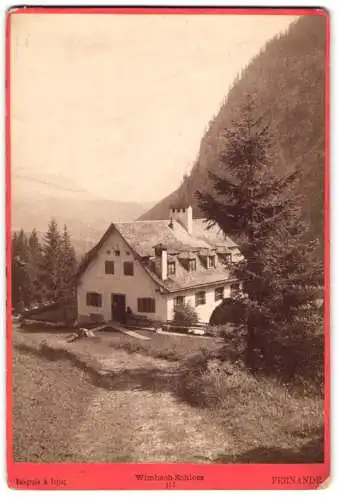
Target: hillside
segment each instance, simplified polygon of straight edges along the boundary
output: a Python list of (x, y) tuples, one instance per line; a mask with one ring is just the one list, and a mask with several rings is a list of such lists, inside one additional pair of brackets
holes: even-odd
[(238, 117), (239, 107), (244, 97), (249, 94), (253, 97), (257, 114), (269, 127), (273, 139), (270, 152), (273, 156), (275, 173), (280, 174), (299, 166), (302, 170), (302, 178), (300, 188), (304, 216), (310, 220), (314, 233), (321, 238), (323, 222), (324, 128), (325, 16), (307, 16), (301, 18), (291, 26), (287, 32), (272, 39), (242, 72), (235, 81), (216, 117), (211, 122), (209, 128), (201, 142), (199, 154), (191, 173), (177, 190), (164, 199), (143, 215), (141, 219), (162, 219), (167, 218), (170, 205), (184, 202), (187, 197), (194, 207), (194, 216), (201, 216), (194, 194), (197, 189), (211, 189), (207, 171), (216, 171), (220, 168), (219, 155), (222, 144), (222, 130)]
[(34, 175), (12, 175), (12, 203), (11, 208), (12, 230), (18, 230), (22, 228), (29, 233), (35, 227), (40, 234), (45, 232), (51, 217), (55, 218), (61, 228), (65, 224), (67, 225), (75, 247), (78, 254), (82, 254), (88, 251), (99, 239), (112, 221), (119, 221), (134, 220), (151, 205), (147, 204), (106, 200), (98, 198), (78, 186), (70, 179), (57, 176), (43, 175), (35, 173)]

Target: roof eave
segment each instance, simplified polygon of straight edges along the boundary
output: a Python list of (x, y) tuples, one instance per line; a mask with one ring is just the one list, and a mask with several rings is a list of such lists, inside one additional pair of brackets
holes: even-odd
[(142, 258), (133, 248), (124, 237), (113, 222), (108, 228), (97, 244), (88, 253), (92, 252), (92, 255), (89, 256), (87, 261), (84, 263), (83, 268), (80, 269), (76, 276), (76, 283), (78, 284), (81, 276), (83, 275), (90, 264), (93, 260), (104, 243), (113, 230), (117, 231), (120, 236), (132, 253), (134, 257), (139, 263), (153, 281), (167, 292), (169, 291), (168, 287), (164, 284), (162, 280), (153, 275), (147, 267), (142, 260)]
[(170, 294), (174, 294), (182, 291), (191, 290), (199, 288), (203, 288), (208, 286), (212, 286), (220, 284), (224, 284), (229, 283), (229, 284), (234, 283), (239, 281), (235, 278), (231, 278), (231, 279), (211, 281), (209, 282), (198, 283), (194, 285), (190, 285), (185, 287), (181, 287), (173, 289), (171, 289), (166, 293)]

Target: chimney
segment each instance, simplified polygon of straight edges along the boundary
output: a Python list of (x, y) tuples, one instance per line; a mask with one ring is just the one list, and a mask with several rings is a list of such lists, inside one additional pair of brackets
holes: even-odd
[(166, 280), (168, 275), (167, 266), (168, 266), (167, 261), (167, 248), (165, 247), (161, 244), (154, 246), (155, 250), (155, 256), (159, 258), (160, 258), (160, 272), (161, 278), (162, 280)]
[(189, 234), (192, 234), (193, 228), (192, 206), (191, 208), (190, 204), (188, 207), (184, 208), (171, 208), (170, 211), (169, 216), (170, 220), (173, 220), (180, 223), (186, 230)]

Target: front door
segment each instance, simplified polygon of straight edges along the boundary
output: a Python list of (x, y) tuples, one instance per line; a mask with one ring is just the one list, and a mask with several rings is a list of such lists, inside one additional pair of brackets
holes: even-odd
[(112, 316), (112, 320), (123, 323), (125, 320), (126, 313), (125, 308), (126, 301), (125, 299), (125, 295), (121, 294), (112, 294), (111, 298)]

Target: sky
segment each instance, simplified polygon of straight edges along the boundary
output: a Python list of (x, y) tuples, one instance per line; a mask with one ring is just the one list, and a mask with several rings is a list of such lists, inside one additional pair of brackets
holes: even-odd
[(179, 15), (21, 14), (13, 14), (11, 29), (11, 155), (12, 175), (61, 180), (71, 188), (79, 187), (105, 199), (128, 201), (150, 202), (159, 200), (177, 188), (185, 172), (189, 172), (198, 155), (200, 142), (209, 122), (218, 111), (236, 75), (265, 44), (271, 38), (288, 27), (295, 17), (283, 15)]

